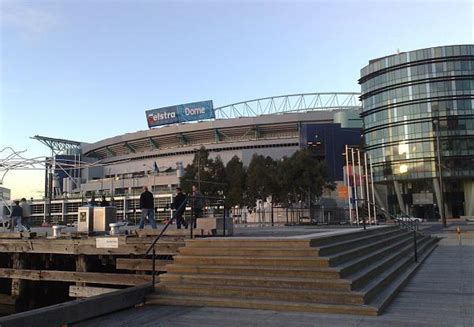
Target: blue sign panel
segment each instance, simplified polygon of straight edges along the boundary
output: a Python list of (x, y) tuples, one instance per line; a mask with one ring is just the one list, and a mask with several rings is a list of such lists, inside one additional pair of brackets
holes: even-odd
[(171, 107), (167, 107), (156, 109), (146, 111), (147, 120), (149, 128), (156, 126), (178, 123), (179, 122), (178, 118), (177, 107), (172, 105)]
[(198, 102), (180, 105), (177, 106), (178, 116), (180, 122), (184, 122), (200, 120), (211, 119), (215, 118), (214, 110), (212, 101), (205, 101), (201, 102)]
[(171, 124), (216, 118), (213, 107), (213, 103), (210, 99), (209, 101), (205, 101), (185, 104), (174, 106), (149, 110), (146, 113), (149, 128), (153, 127)]

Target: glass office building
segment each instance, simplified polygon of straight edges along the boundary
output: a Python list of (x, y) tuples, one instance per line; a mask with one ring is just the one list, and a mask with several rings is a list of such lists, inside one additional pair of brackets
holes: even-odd
[(456, 45), (430, 48), (401, 53), (372, 60), (361, 71), (360, 85), (362, 89), (363, 117), (366, 149), (373, 163), (374, 181), (377, 185), (377, 197), (393, 213), (406, 212), (419, 217), (429, 219), (439, 219), (441, 203), (444, 202), (446, 217), (474, 216), (474, 45)]

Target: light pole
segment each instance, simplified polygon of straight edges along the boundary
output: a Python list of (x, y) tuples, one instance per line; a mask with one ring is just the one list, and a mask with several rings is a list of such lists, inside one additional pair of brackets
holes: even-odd
[[(155, 186), (156, 176), (156, 171), (151, 167), (146, 164), (143, 164), (144, 167), (148, 168), (153, 171), (153, 183), (151, 191), (153, 192), (153, 188), (157, 187)], [(147, 174), (149, 174), (148, 172)]]
[(440, 202), (441, 206), (439, 210), (441, 216), (442, 222), (443, 227), (446, 228), (447, 226), (445, 211), (444, 198), (444, 191), (442, 175), (441, 154), (440, 145), (439, 124), (439, 120), (434, 118), (433, 123), (435, 127), (436, 146), (437, 162), (439, 179), (440, 189)]

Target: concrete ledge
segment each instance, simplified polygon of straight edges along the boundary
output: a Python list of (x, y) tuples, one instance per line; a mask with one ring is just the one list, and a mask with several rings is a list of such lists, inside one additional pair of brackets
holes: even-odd
[(0, 318), (0, 327), (19, 326), (25, 327), (60, 326), (70, 324), (131, 307), (137, 304), (144, 302), (146, 296), (152, 292), (152, 285), (149, 283), (144, 285), (128, 288), (121, 290), (84, 299), (75, 300), (55, 305), (15, 314)]

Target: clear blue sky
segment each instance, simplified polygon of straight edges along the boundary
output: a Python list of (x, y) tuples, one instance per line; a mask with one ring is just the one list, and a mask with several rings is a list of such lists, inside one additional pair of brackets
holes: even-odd
[[(1, 0), (1, 58), (0, 149), (8, 145), (18, 150), (28, 149), (27, 156), (48, 155), (47, 148), (28, 138), (34, 134), (91, 142), (116, 135), (147, 128), (144, 111), (156, 107), (209, 99), (217, 106), (248, 99), (274, 95), (318, 91), (360, 91), (357, 82), (360, 70), (371, 59), (401, 51), (441, 45), (473, 43), (473, 1), (309, 1), (303, 2), (277, 1), (120, 1), (13, 1)], [(8, 173), (3, 184), (13, 189), (14, 196), (39, 196), (42, 189), (42, 172), (22, 172)]]

